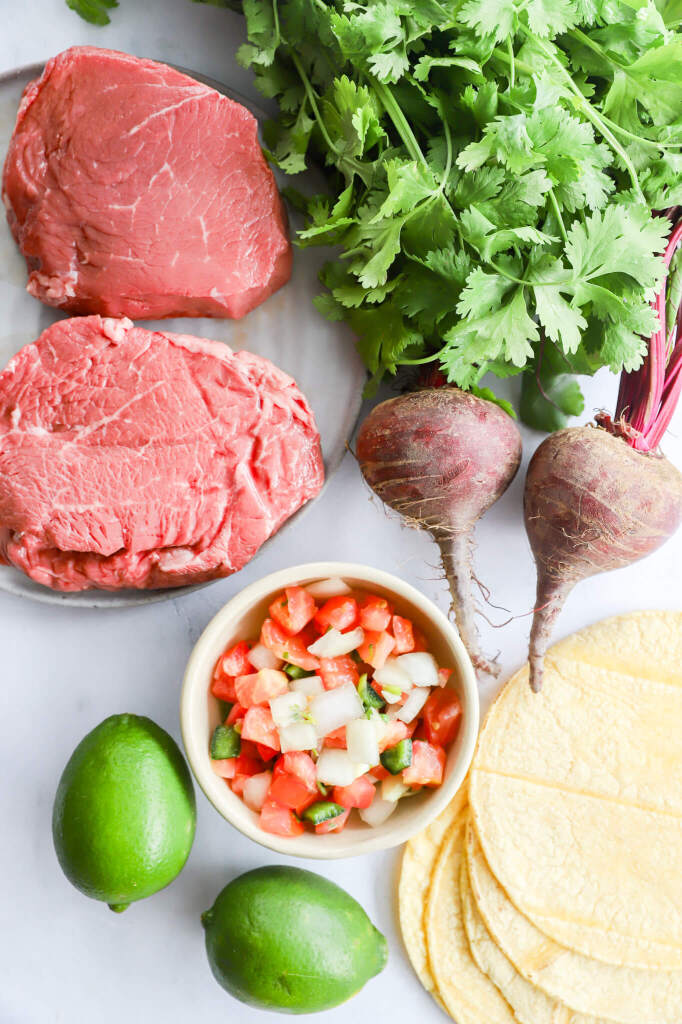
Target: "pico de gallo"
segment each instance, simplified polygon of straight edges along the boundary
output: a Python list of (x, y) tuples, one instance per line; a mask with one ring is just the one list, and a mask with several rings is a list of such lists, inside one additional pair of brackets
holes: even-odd
[(258, 639), (244, 640), (223, 651), (216, 664), (210, 690), (223, 703), (223, 723), (217, 726), (210, 740), (211, 767), (258, 816), (264, 832), (293, 837), (309, 829), (319, 834), (342, 831), (354, 809), (367, 825), (375, 827), (386, 821), (402, 798), (442, 783), (447, 749), (458, 734), (462, 709), (455, 691), (446, 685), (452, 670), (438, 665), (422, 633), (410, 619), (400, 615), (385, 597), (355, 590), (338, 578), (287, 588), (271, 602)]

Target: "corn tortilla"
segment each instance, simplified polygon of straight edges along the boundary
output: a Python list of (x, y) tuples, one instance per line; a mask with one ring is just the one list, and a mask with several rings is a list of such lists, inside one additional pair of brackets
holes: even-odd
[(608, 1024), (604, 1019), (580, 1014), (543, 992), (520, 974), (494, 941), (486, 927), (474, 900), (468, 874), (467, 857), (463, 855), (461, 859), (460, 878), (460, 890), (465, 928), (472, 956), (481, 970), (490, 978), (510, 1005), (521, 1024)]
[(676, 972), (682, 968), (682, 748), (682, 612), (642, 612), (606, 620), (555, 645), (548, 655), (543, 693), (531, 694), (525, 668), (513, 678), (489, 713), (480, 738), (470, 778), (469, 794), (474, 825), (487, 863), (515, 907), (547, 937), (573, 951), (609, 964)]
[(487, 976), (479, 969), (470, 952), (462, 917), (459, 883), (459, 875), (462, 858), (465, 820), (463, 816), (455, 822), (442, 845), (436, 862), (429, 893), (426, 920), (426, 930), (431, 968), (434, 980), (443, 1003), (457, 1024), (520, 1024), (510, 1006)]
[(444, 837), (466, 804), (466, 781), (448, 806), (429, 826), (407, 843), (402, 860), (398, 896), (399, 918), (404, 944), (413, 967), (424, 988), (438, 999), (432, 974), (430, 969), (425, 927), (425, 917), (428, 893), (433, 869)]
[(466, 853), (468, 877), (476, 907), (492, 939), (521, 975), (551, 997), (588, 1016), (592, 1014), (620, 1024), (680, 1024), (682, 1003), (682, 972), (652, 970), (611, 965), (574, 952), (551, 940), (517, 910), (491, 872), (473, 828), (469, 824), (466, 837)]

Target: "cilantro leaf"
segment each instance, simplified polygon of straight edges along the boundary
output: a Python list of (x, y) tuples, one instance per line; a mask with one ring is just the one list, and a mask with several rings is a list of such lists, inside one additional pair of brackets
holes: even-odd
[(68, 7), (89, 23), (102, 26), (110, 23), (110, 18), (107, 12), (112, 9), (118, 6), (118, 0), (66, 0)]

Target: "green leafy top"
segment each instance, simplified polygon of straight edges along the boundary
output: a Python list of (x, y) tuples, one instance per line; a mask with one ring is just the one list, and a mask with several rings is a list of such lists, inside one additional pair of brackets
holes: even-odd
[(656, 321), (650, 302), (662, 280), (667, 221), (651, 212), (682, 203), (682, 3), (678, 0), (294, 0), (243, 0), (248, 39), (237, 57), (253, 70), (262, 93), (279, 101), (279, 117), (267, 126), (266, 141), (272, 161), (293, 175), (315, 162), (326, 169), (330, 195), (297, 198), (306, 220), (299, 244), (338, 246), (338, 257), (322, 273), (328, 291), (316, 301), (324, 315), (350, 323), (374, 382), (402, 367), (435, 362), (453, 383), (476, 390), (487, 371), (502, 377), (525, 371), (523, 407), (536, 425), (555, 427), (580, 408), (580, 391), (570, 376), (604, 367), (633, 370), (641, 364)]

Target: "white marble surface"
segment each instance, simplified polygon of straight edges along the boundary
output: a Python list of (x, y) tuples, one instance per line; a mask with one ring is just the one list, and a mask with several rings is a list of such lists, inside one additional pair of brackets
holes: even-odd
[[(64, 879), (53, 852), (50, 828), (51, 806), (58, 777), (74, 746), (88, 730), (110, 713), (129, 711), (150, 715), (179, 739), (177, 708), (182, 671), (191, 646), (214, 612), (244, 584), (274, 569), (308, 559), (345, 558), (371, 563), (404, 576), (445, 607), (445, 590), (438, 578), (435, 551), (426, 537), (405, 530), (367, 495), (352, 458), (348, 456), (323, 498), (297, 527), (240, 575), (177, 601), (116, 612), (59, 609), (0, 595), (0, 647), (3, 652), (0, 734), (0, 887), (0, 1024), (105, 1024), (233, 1020), (245, 1024), (279, 1019), (235, 1004), (213, 981), (206, 963), (199, 914), (232, 876), (251, 867), (279, 860), (233, 831), (198, 794), (198, 836), (184, 873), (168, 890), (118, 916), (79, 895)], [(95, 43), (186, 65), (252, 94), (249, 76), (234, 65), (233, 54), (241, 38), (240, 19), (234, 14), (177, 0), (122, 0), (107, 30), (86, 26), (58, 0), (33, 0), (27, 4), (3, 0), (0, 71), (45, 58), (74, 43)], [(311, 868), (324, 871), (359, 899), (389, 939), (390, 966), (351, 1003), (328, 1013), (329, 1022), (367, 1024), (384, 1014), (397, 1024), (421, 1017), (436, 1021), (441, 1013), (422, 992), (404, 956), (393, 909), (398, 855), (391, 853)], [(570, 600), (556, 631), (560, 636), (605, 615), (645, 607), (681, 607), (682, 532), (658, 553), (635, 567), (586, 582)], [(533, 605), (534, 572), (520, 517), (523, 473), (478, 528), (477, 573), (491, 587), (496, 604), (522, 617)], [(529, 619), (521, 617), (496, 630), (480, 619), (485, 649), (499, 654), (504, 675), (523, 660)], [(616, 383), (607, 376), (589, 385), (588, 410), (611, 405)], [(682, 466), (682, 417), (678, 414), (666, 442), (667, 453)], [(524, 432), (526, 459), (541, 437)], [(488, 609), (489, 618), (498, 623), (508, 618), (507, 611)]]

